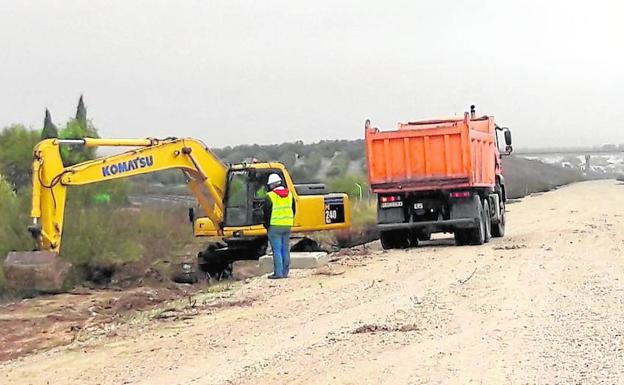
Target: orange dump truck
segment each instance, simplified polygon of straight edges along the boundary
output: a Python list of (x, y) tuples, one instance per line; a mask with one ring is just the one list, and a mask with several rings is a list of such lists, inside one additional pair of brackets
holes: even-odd
[(378, 200), (378, 227), (383, 248), (404, 248), (417, 245), (419, 240), (428, 240), (433, 232), (453, 232), (457, 244), (482, 244), (489, 241), (491, 236), (500, 237), (504, 236), (506, 195), (497, 132), (503, 132), (506, 145), (504, 156), (511, 152), (511, 133), (508, 128), (497, 127), (493, 116), (476, 116), (473, 105), (470, 112), (460, 117), (399, 123), (398, 130), (381, 131), (366, 122), (365, 137), (369, 183)]

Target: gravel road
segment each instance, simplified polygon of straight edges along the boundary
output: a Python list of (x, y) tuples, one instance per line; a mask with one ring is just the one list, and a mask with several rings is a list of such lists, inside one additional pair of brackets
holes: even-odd
[(333, 263), (328, 275), (299, 270), (289, 280), (273, 281), (260, 277), (236, 286), (224, 296), (225, 306), (191, 317), (124, 325), (118, 332), (0, 364), (0, 384), (410, 384), (624, 384), (624, 186), (611, 180), (576, 184), (508, 205), (508, 236), (483, 246), (456, 247), (450, 239), (437, 239), (417, 249), (383, 252), (375, 245)]

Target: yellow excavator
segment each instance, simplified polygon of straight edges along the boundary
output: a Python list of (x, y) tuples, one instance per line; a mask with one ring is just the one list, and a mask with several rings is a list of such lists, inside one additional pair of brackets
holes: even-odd
[[(67, 187), (123, 178), (171, 169), (180, 169), (184, 174), (189, 188), (196, 199), (202, 215), (196, 215), (194, 209), (189, 209), (189, 218), (192, 223), (194, 235), (218, 240), (198, 255), (199, 267), (207, 271), (211, 266), (221, 267), (239, 259), (256, 259), (266, 251), (267, 239), (263, 221), (264, 190), (269, 174), (277, 173), (293, 193), (297, 208), (293, 232), (307, 232), (350, 228), (351, 219), (349, 200), (347, 194), (327, 193), (323, 185), (295, 185), (283, 164), (273, 162), (263, 163), (253, 162), (226, 166), (202, 141), (191, 138), (103, 139), (99, 138), (65, 139), (52, 138), (41, 141), (34, 149), (32, 207), (32, 224), (28, 229), (35, 241), (36, 251), (9, 253), (5, 263), (7, 282), (16, 290), (52, 290), (59, 288), (69, 266), (58, 257), (61, 247)], [(123, 152), (70, 166), (64, 168), (59, 148), (66, 145), (91, 148), (116, 146), (130, 148)]]

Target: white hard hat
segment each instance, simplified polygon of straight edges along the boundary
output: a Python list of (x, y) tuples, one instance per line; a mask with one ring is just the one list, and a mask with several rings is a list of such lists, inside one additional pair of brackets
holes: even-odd
[(273, 173), (269, 175), (267, 184), (269, 185), (279, 183), (283, 182), (282, 181), (281, 177), (277, 174)]

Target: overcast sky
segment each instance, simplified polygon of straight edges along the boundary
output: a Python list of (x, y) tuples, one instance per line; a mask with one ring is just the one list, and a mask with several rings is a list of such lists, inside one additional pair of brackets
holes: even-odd
[(363, 121), (369, 117), (375, 126), (391, 130), (400, 121), (462, 113), (473, 102), (480, 113), (495, 115), (499, 124), (512, 127), (516, 147), (624, 143), (624, 7), (620, 1), (432, 1), (263, 1), (63, 0), (0, 0), (0, 127), (19, 122), (40, 129), (46, 106), (51, 110), (54, 121), (60, 125), (73, 115), (78, 96), (84, 93), (89, 115), (104, 137), (187, 136), (202, 138), (212, 147), (237, 144), (363, 137)]

